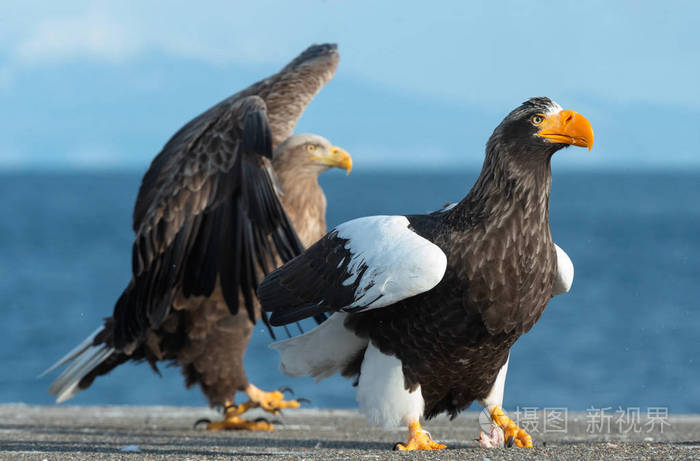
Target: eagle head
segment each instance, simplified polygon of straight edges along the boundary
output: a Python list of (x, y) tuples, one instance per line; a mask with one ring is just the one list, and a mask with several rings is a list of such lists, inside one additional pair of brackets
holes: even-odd
[(488, 144), (495, 146), (498, 143), (514, 156), (520, 156), (528, 158), (540, 154), (547, 158), (559, 150), (570, 145), (585, 147), (591, 150), (594, 140), (593, 130), (589, 121), (583, 115), (571, 110), (565, 110), (554, 101), (546, 97), (536, 97), (528, 100), (512, 111), (495, 130)]
[(286, 140), (278, 147), (273, 155), (273, 163), (278, 171), (277, 165), (284, 164), (297, 170), (305, 170), (314, 172), (318, 174), (330, 168), (334, 167), (345, 169), (349, 175), (352, 168), (352, 157), (343, 149), (333, 145), (326, 139), (321, 136), (313, 134), (298, 134), (292, 136)]

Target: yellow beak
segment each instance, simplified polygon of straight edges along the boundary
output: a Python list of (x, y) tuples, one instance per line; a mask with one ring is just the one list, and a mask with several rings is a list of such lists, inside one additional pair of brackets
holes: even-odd
[(351, 156), (343, 149), (337, 146), (333, 146), (329, 149), (330, 153), (328, 156), (321, 156), (315, 155), (310, 157), (311, 161), (322, 164), (347, 170), (346, 171), (349, 175), (353, 165)]
[(546, 116), (543, 122), (539, 125), (541, 129), (536, 135), (546, 138), (552, 143), (563, 143), (578, 146), (587, 147), (590, 152), (594, 142), (594, 135), (592, 127), (589, 121), (582, 115), (570, 110), (564, 110), (557, 113)]

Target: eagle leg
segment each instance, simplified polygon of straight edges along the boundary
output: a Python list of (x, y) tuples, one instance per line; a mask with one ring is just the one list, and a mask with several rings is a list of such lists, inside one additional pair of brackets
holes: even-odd
[(491, 411), (491, 420), (495, 423), (504, 431), (504, 439), (507, 441), (512, 440), (517, 447), (533, 447), (532, 437), (524, 430), (520, 428), (507, 416), (506, 416), (499, 406), (495, 406)]
[(429, 433), (423, 430), (418, 420), (413, 420), (409, 425), (409, 440), (407, 444), (398, 443), (394, 446), (394, 450), (398, 451), (421, 450), (441, 450), (446, 448), (446, 445), (436, 442), (432, 440)]

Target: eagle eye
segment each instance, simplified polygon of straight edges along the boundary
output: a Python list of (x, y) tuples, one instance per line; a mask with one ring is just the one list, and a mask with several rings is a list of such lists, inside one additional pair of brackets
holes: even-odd
[(534, 114), (530, 119), (531, 123), (534, 125), (540, 125), (544, 120), (544, 116), (541, 114)]
[(313, 144), (306, 144), (306, 149), (308, 153), (315, 153), (317, 149), (317, 146)]

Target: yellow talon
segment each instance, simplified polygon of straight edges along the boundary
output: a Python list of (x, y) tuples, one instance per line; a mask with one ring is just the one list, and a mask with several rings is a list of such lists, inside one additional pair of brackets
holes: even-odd
[(409, 425), (409, 440), (407, 444), (397, 443), (393, 449), (403, 451), (422, 450), (442, 450), (446, 448), (446, 445), (433, 441), (428, 433), (422, 429), (418, 420), (414, 420)]
[(249, 401), (238, 405), (234, 405), (233, 402), (227, 402), (225, 406), (225, 417), (231, 417), (239, 415), (244, 413), (249, 410), (258, 406), (258, 405), (251, 401)]
[(259, 407), (266, 411), (274, 414), (278, 414), (280, 410), (291, 408), (300, 408), (300, 403), (296, 400), (285, 401), (283, 393), (279, 391), (265, 392), (256, 387), (249, 383), (246, 393), (251, 400), (241, 405), (246, 406), (246, 410), (252, 408)]
[(291, 408), (300, 408), (300, 402), (296, 400), (285, 401), (283, 393), (279, 391), (265, 392), (254, 386), (250, 383), (245, 390), (250, 400), (236, 406), (231, 400), (226, 402), (225, 406), (224, 421), (207, 423), (207, 429), (212, 431), (225, 430), (241, 430), (264, 431), (272, 431), (275, 425), (263, 420), (250, 421), (244, 419), (239, 416), (251, 409), (260, 408), (270, 413), (277, 415), (282, 409)]
[(274, 429), (274, 425), (266, 421), (252, 421), (246, 420), (237, 416), (228, 416), (222, 421), (214, 422), (207, 424), (206, 429), (211, 431), (228, 430), (240, 430), (263, 431), (271, 431)]
[[(225, 406), (224, 419), (221, 421), (212, 422), (205, 420), (200, 420), (195, 426), (200, 422), (208, 421), (206, 429), (211, 431), (230, 430), (273, 431), (274, 425), (261, 418), (257, 420), (247, 420), (238, 416), (251, 408), (250, 401), (240, 405), (233, 405), (233, 402), (227, 401)], [(256, 407), (257, 405), (251, 406)]]
[(491, 419), (504, 431), (504, 439), (507, 441), (513, 438), (515, 445), (519, 447), (533, 447), (532, 437), (524, 430), (520, 428), (507, 416), (504, 413), (500, 407), (496, 406), (491, 410)]

